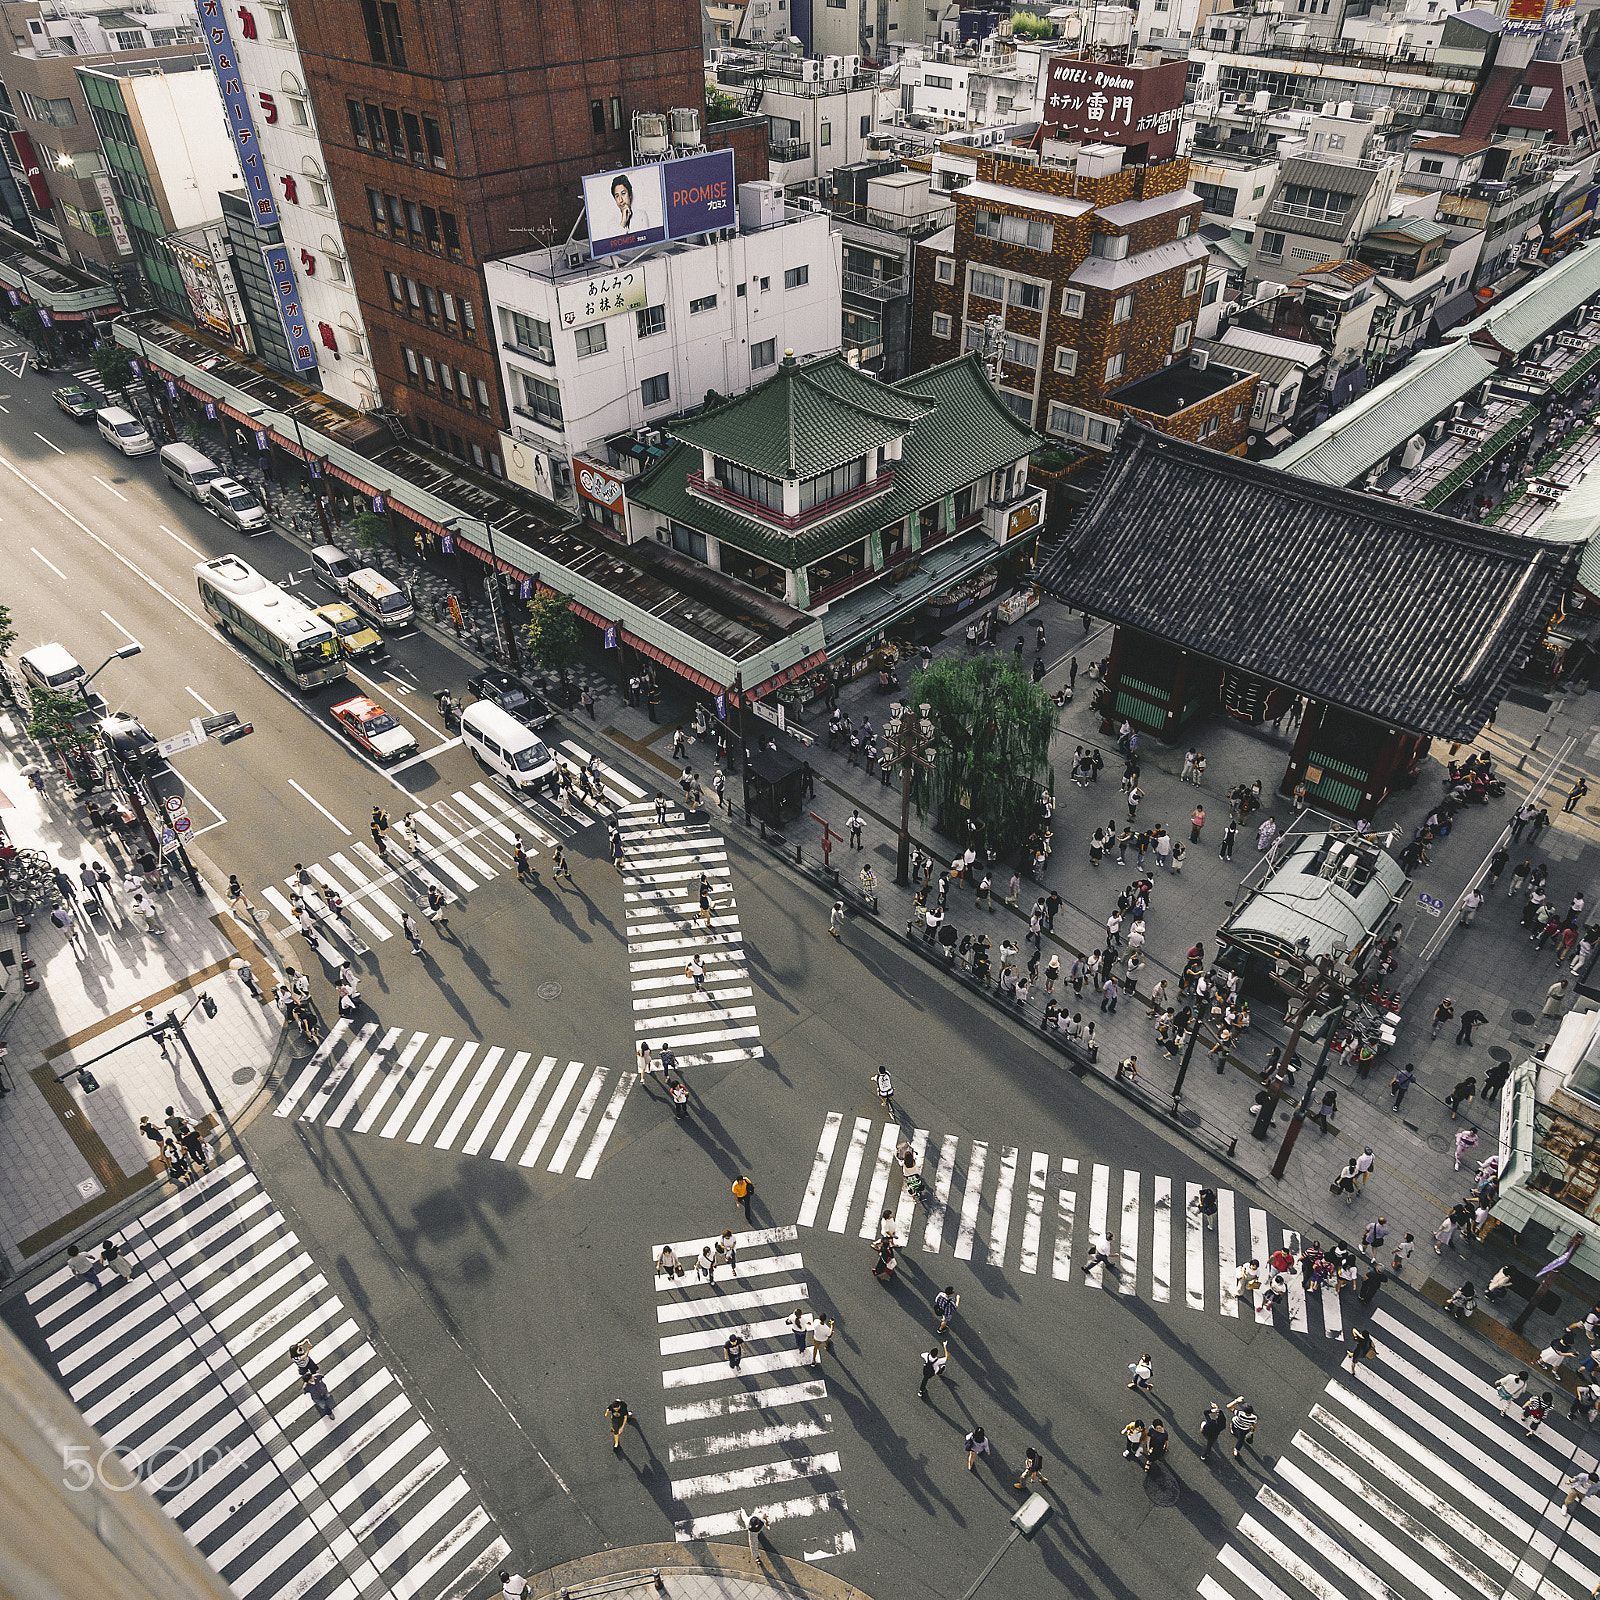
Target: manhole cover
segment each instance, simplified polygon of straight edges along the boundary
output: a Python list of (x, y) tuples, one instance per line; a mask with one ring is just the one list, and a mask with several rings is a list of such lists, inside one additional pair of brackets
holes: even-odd
[(1451, 1148), (1453, 1142), (1448, 1136), (1441, 1134), (1434, 1134), (1429, 1136), (1427, 1141), (1430, 1148), (1442, 1153)]
[(1156, 1466), (1144, 1475), (1144, 1484), (1147, 1497), (1153, 1505), (1160, 1507), (1171, 1507), (1177, 1503), (1179, 1496), (1179, 1486), (1173, 1475), (1161, 1466)]
[(559, 998), (562, 993), (562, 987), (560, 983), (551, 982), (541, 985), (536, 992), (541, 1000), (550, 1001)]
[(1511, 1053), (1501, 1047), (1491, 1047), (1488, 1051), (1488, 1055), (1494, 1060), (1503, 1062), (1511, 1060)]
[(1511, 1018), (1519, 1025), (1526, 1026), (1532, 1024), (1535, 1020), (1533, 1013), (1519, 1009), (1511, 1012)]

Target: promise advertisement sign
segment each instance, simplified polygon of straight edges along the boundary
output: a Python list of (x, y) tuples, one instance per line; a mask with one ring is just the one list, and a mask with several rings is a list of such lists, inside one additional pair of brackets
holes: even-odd
[(733, 152), (721, 149), (676, 160), (588, 175), (583, 181), (586, 217), (592, 257), (597, 259), (638, 249), (666, 240), (690, 237), (734, 225), (736, 214)]

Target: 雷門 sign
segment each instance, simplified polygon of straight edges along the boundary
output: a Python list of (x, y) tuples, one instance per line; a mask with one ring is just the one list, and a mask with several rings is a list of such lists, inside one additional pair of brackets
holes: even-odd
[(1175, 155), (1188, 66), (1182, 60), (1153, 67), (1137, 67), (1057, 57), (1050, 62), (1043, 118), (1048, 135), (1064, 139), (1118, 144), (1125, 147), (1148, 146), (1148, 160), (1161, 160)]

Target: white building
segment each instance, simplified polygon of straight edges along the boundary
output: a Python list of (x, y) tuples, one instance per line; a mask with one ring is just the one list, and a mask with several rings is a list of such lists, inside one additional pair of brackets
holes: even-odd
[[(738, 186), (739, 230), (702, 243), (667, 243), (635, 255), (591, 262), (584, 242), (485, 263), (487, 293), (498, 334), (502, 378), (513, 409), (513, 430), (502, 438), (508, 476), (545, 496), (571, 504), (577, 496), (578, 458), (625, 475), (639, 469), (639, 458), (624, 459), (610, 444), (701, 406), (708, 391), (737, 395), (771, 374), (787, 349), (801, 358), (838, 349), (841, 324), (841, 237), (825, 210), (787, 204), (772, 183), (751, 183)], [(582, 507), (592, 519), (621, 532), (620, 504), (615, 511), (585, 490)]]
[[(318, 360), (318, 379), (329, 397), (359, 411), (377, 407), (380, 397), (361, 311), (295, 39), (289, 7), (275, 1), (255, 9), (252, 38), (236, 13), (229, 19), (239, 71), (247, 90), (263, 160), (268, 170), (284, 239)], [(437, 128), (430, 133), (416, 117), (407, 112), (404, 133), (411, 141), (411, 157), (420, 163), (430, 159)], [(207, 215), (216, 214), (215, 192), (207, 198)], [(442, 141), (435, 165), (444, 165)]]

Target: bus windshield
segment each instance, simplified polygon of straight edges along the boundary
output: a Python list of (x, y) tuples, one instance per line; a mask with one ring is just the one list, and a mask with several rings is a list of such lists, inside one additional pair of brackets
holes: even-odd
[(335, 637), (330, 631), (310, 635), (295, 647), (294, 656), (296, 660), (314, 661), (331, 659), (335, 652)]

